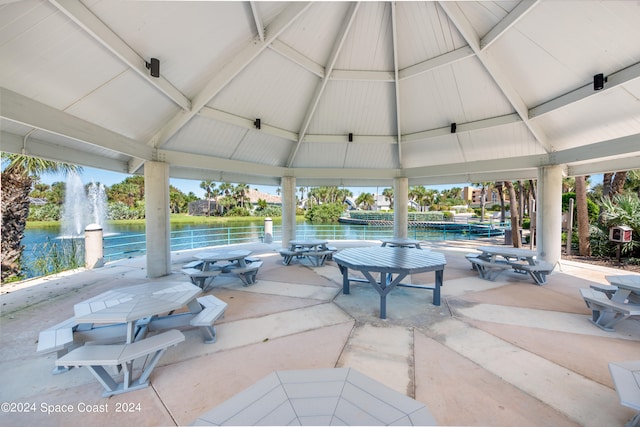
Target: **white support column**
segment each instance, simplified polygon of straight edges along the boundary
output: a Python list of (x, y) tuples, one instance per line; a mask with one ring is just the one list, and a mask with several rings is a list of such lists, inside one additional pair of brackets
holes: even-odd
[(295, 229), (296, 223), (296, 181), (295, 177), (282, 177), (281, 180), (282, 204), (282, 248), (287, 248), (289, 245), (289, 241), (295, 239), (296, 233)]
[(562, 188), (563, 166), (543, 166), (538, 169), (538, 184), (537, 193), (538, 197), (536, 222), (537, 242), (537, 252), (540, 259), (555, 265), (561, 258), (562, 205)]
[(147, 277), (152, 278), (164, 276), (171, 273), (170, 240), (170, 208), (169, 185), (169, 167), (167, 163), (146, 161), (144, 167), (145, 189), (146, 240), (146, 251)]
[(404, 177), (394, 178), (394, 203), (393, 207), (394, 211), (394, 238), (407, 238), (408, 234), (408, 178)]

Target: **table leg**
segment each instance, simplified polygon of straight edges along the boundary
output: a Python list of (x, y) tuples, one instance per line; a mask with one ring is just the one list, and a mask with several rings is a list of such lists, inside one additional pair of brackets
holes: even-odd
[(391, 274), (381, 273), (380, 278), (380, 283), (373, 277), (369, 271), (362, 270), (362, 272), (380, 296), (380, 319), (386, 319), (386, 296), (406, 277), (407, 273), (400, 273), (391, 281)]
[(342, 274), (343, 278), (343, 294), (349, 294), (350, 292), (350, 286), (348, 274), (348, 268), (341, 265), (339, 265), (339, 268)]
[(197, 298), (193, 298), (187, 305), (188, 308), (190, 312), (194, 314), (194, 315), (199, 313), (202, 311), (202, 307), (200, 303), (198, 302)]
[(136, 321), (129, 321), (131, 322), (127, 322), (127, 333), (126, 342), (129, 343), (133, 343), (135, 338)]
[(443, 281), (443, 270), (439, 270), (435, 271), (435, 286), (433, 296), (433, 304), (436, 306), (440, 306), (441, 303), (440, 298), (440, 292)]

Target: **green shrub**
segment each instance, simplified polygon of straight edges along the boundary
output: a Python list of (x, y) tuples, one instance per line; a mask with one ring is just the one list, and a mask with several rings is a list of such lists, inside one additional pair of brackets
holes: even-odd
[(319, 205), (315, 205), (306, 211), (305, 216), (306, 219), (313, 223), (324, 223), (337, 222), (344, 210), (344, 207), (342, 203), (326, 203)]
[(49, 203), (41, 206), (30, 206), (28, 220), (31, 221), (59, 221), (61, 218), (61, 214), (62, 210), (61, 206), (53, 203)]

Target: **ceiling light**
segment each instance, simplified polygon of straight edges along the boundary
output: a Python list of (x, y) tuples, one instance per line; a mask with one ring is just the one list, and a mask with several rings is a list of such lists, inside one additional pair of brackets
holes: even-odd
[(152, 58), (151, 57), (150, 62), (146, 62), (146, 68), (150, 70), (150, 75), (153, 77), (158, 78), (160, 75), (160, 63), (158, 59), (156, 58)]

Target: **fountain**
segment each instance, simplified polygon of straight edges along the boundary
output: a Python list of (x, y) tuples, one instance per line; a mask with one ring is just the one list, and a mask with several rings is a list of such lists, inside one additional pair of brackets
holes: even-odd
[(74, 172), (70, 172), (67, 178), (65, 194), (65, 200), (62, 217), (61, 237), (68, 238), (73, 238), (84, 237), (84, 231), (88, 224), (99, 224), (104, 230), (106, 226), (107, 202), (104, 185), (92, 182), (86, 192), (83, 184), (78, 174)]

